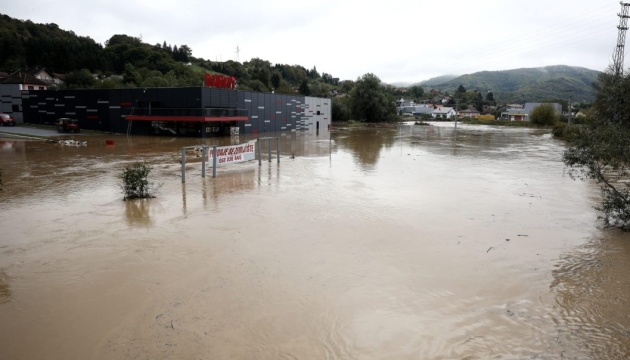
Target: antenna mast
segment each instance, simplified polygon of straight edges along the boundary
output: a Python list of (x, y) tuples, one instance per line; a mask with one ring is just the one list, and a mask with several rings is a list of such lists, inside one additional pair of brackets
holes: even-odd
[(624, 52), (626, 33), (628, 29), (627, 23), (630, 16), (628, 15), (629, 11), (630, 3), (620, 2), (622, 8), (620, 13), (618, 15), (620, 18), (618, 29), (618, 40), (617, 45), (613, 54), (613, 70), (615, 75), (619, 76), (623, 75), (624, 57)]

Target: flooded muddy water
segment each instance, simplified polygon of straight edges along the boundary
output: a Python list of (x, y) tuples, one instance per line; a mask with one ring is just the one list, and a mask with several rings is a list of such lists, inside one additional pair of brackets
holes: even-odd
[[(602, 228), (594, 208), (600, 197), (595, 184), (571, 180), (560, 159), (564, 146), (546, 131), (437, 123), (430, 126), (339, 127), (317, 136), (289, 134), (280, 137), (281, 160), (268, 161), (264, 148), (262, 166), (255, 161), (218, 168), (217, 177), (200, 177), (201, 163), (191, 153), (187, 163), (186, 184), (181, 184), (180, 148), (201, 143), (194, 139), (80, 135), (88, 146), (63, 146), (40, 141), (0, 140), (0, 164), (4, 188), (0, 196), (0, 359), (487, 359), (630, 358), (630, 234)], [(160, 186), (156, 198), (123, 202), (119, 176), (126, 165), (144, 160), (154, 167), (150, 179)], [(205, 145), (249, 141), (242, 135), (239, 139), (205, 139)]]

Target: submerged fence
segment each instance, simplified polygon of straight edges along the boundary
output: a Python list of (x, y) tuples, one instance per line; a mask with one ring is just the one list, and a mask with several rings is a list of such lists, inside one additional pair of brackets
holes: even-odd
[(216, 177), (216, 168), (219, 166), (255, 160), (256, 156), (256, 147), (258, 151), (259, 166), (262, 164), (261, 147), (261, 141), (267, 140), (268, 148), (268, 158), (271, 162), (271, 140), (276, 139), (276, 146), (277, 162), (280, 163), (280, 151), (279, 138), (275, 137), (267, 137), (249, 141), (250, 142), (234, 145), (225, 146), (207, 145), (202, 145), (182, 147), (181, 152), (181, 167), (182, 183), (185, 183), (186, 173), (186, 155), (187, 151), (191, 150), (201, 155), (202, 159), (202, 177), (206, 176), (206, 161), (212, 169), (212, 178)]

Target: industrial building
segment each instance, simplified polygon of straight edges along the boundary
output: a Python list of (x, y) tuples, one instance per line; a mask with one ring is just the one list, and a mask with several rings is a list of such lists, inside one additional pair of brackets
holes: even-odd
[(314, 132), (331, 124), (331, 99), (323, 98), (244, 91), (225, 88), (193, 87), (177, 88), (90, 89), (86, 90), (21, 90), (23, 121), (27, 123), (42, 124), (54, 124), (58, 118), (66, 117), (78, 119), (81, 129), (140, 135), (200, 136), (225, 135), (231, 133), (250, 134), (281, 132)]

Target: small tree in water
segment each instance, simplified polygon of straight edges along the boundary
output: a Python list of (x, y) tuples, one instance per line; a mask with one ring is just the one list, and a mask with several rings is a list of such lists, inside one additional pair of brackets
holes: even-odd
[(568, 139), (570, 145), (563, 155), (563, 162), (571, 168), (570, 173), (572, 177), (593, 179), (601, 185), (603, 198), (601, 206), (597, 207), (604, 215), (599, 217), (604, 220), (607, 226), (614, 226), (630, 231), (630, 185), (627, 181), (630, 177), (630, 102), (625, 99), (630, 90), (630, 77), (617, 74), (610, 71), (601, 74), (595, 86), (597, 93), (596, 100), (594, 104), (595, 114), (592, 122), (582, 127)]
[(123, 180), (123, 189), (124, 199), (149, 198), (154, 197), (152, 183), (149, 182), (148, 177), (152, 169), (147, 163), (136, 163), (124, 169), (121, 175), (121, 179)]

